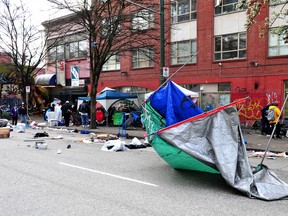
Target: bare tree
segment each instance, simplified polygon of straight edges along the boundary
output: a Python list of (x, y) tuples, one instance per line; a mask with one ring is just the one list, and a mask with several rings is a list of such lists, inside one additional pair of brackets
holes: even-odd
[[(12, 78), (18, 89), (18, 92), (24, 100), (26, 96), (26, 86), (32, 87), (31, 91), (35, 90), (34, 85), (34, 79), (37, 74), (44, 66), (43, 62), (47, 53), (47, 50), (51, 49), (52, 45), (46, 46), (46, 41), (44, 31), (41, 31), (40, 27), (32, 23), (32, 15), (27, 6), (20, 0), (20, 5), (10, 0), (0, 0), (0, 51), (5, 53), (12, 61), (9, 65), (9, 69), (8, 73), (10, 77), (10, 83)], [(29, 104), (35, 103), (35, 98), (33, 92), (30, 92)]]
[[(96, 110), (96, 98), (98, 83), (103, 65), (108, 61), (110, 57), (117, 55), (123, 55), (137, 47), (142, 48), (146, 48), (146, 50), (153, 49), (154, 55), (153, 57), (159, 55), (154, 59), (160, 59), (159, 56), (160, 50), (158, 45), (160, 40), (159, 33), (159, 19), (156, 18), (159, 16), (159, 3), (157, 4), (152, 0), (135, 0), (131, 3), (133, 1), (119, 0), (115, 1), (105, 0), (92, 0), (92, 4), (87, 0), (76, 0), (72, 1), (64, 0), (47, 0), (50, 2), (55, 4), (57, 8), (69, 10), (77, 15), (81, 20), (81, 24), (86, 30), (89, 38), (90, 62), (91, 91), (90, 95), (91, 101), (91, 116), (95, 116)], [(96, 122), (95, 118), (91, 118), (91, 128), (96, 128)], [(148, 53), (144, 51), (143, 55), (148, 55)]]

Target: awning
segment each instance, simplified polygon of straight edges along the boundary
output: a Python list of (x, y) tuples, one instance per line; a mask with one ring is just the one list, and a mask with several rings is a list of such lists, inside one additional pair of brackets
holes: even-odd
[(45, 86), (56, 85), (56, 74), (42, 74), (35, 77), (35, 85), (41, 85)]

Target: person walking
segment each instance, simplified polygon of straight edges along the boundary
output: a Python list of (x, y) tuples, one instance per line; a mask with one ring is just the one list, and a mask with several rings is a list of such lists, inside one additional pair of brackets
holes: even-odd
[(63, 104), (61, 108), (64, 119), (65, 125), (67, 127), (69, 127), (70, 119), (72, 111), (72, 105), (68, 102), (70, 101), (66, 101), (65, 104)]
[(272, 104), (270, 103), (271, 104), (267, 104), (266, 107), (265, 105), (261, 111), (261, 135), (267, 134), (271, 134), (269, 120), (268, 122), (267, 115), (267, 111)]
[(27, 121), (27, 110), (25, 106), (24, 102), (22, 102), (21, 107), (19, 109), (20, 121), (21, 123), (25, 123), (26, 125)]
[(16, 103), (12, 109), (11, 108), (10, 114), (11, 112), (12, 121), (12, 125), (17, 125), (18, 115), (19, 117), (19, 111)]
[[(278, 102), (273, 102), (269, 108), (268, 110), (272, 110), (274, 113), (274, 119), (270, 120), (269, 122), (271, 130), (273, 131), (274, 127), (276, 127), (275, 131), (276, 137), (277, 138), (281, 139), (280, 133), (281, 131), (281, 126), (278, 120), (279, 119), (280, 119), (281, 112), (279, 108), (278, 107)], [(275, 138), (274, 135), (273, 133), (273, 138)]]
[(88, 127), (89, 123), (89, 118), (90, 108), (87, 101), (84, 100), (80, 105), (78, 110), (81, 116), (81, 119), (82, 127)]

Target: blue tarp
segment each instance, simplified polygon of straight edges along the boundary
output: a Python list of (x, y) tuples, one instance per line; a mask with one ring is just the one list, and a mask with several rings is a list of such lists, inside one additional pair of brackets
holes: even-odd
[(163, 116), (166, 120), (166, 127), (174, 124), (189, 118), (197, 115), (203, 113), (203, 110), (199, 107), (187, 96), (172, 82), (168, 81), (167, 85), (155, 92), (149, 97), (151, 106)]

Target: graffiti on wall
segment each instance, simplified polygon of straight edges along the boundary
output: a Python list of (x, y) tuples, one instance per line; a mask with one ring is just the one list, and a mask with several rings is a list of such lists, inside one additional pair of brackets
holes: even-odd
[(234, 101), (235, 100), (245, 97), (249, 96), (248, 97), (244, 105), (239, 104), (237, 108), (238, 108), (239, 112), (239, 116), (241, 121), (242, 122), (246, 120), (257, 120), (261, 119), (261, 111), (264, 106), (274, 101), (278, 101), (279, 100), (279, 96), (274, 92), (271, 93), (267, 94), (252, 93), (246, 94), (242, 94), (236, 93), (230, 94)]

